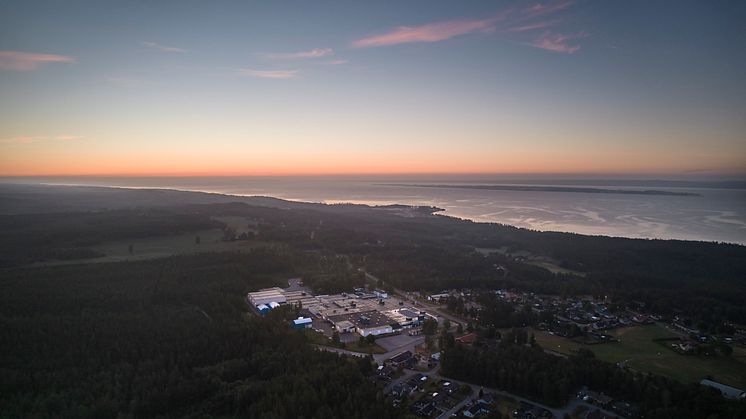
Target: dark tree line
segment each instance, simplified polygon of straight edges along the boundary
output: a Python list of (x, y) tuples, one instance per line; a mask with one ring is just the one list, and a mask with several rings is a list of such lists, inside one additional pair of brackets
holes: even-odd
[(338, 418), (361, 417), (377, 418), (398, 417), (399, 413), (387, 405), (364, 374), (373, 368), (369, 359), (353, 359), (315, 350), (307, 344), (304, 335), (290, 328), (284, 316), (273, 315), (262, 318), (247, 313), (246, 291), (282, 283), (278, 280), (297, 273), (292, 263), (297, 257), (279, 250), (259, 249), (247, 254), (209, 254), (136, 262), (6, 270), (0, 274), (0, 417), (115, 418), (175, 417)]
[(595, 359), (587, 352), (567, 358), (546, 354), (535, 343), (527, 347), (530, 337), (520, 333), (508, 333), (510, 337), (494, 349), (472, 348), (457, 344), (443, 351), (441, 358), (441, 373), (446, 376), (512, 392), (554, 406), (563, 406), (572, 395), (583, 386), (612, 395), (618, 399), (639, 404), (646, 418), (727, 418), (746, 417), (746, 404), (742, 401), (728, 401), (712, 389), (692, 384), (686, 385), (663, 377), (633, 372)]

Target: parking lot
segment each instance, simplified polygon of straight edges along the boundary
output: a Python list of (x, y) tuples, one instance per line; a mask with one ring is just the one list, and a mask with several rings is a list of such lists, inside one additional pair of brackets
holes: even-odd
[(387, 351), (391, 351), (404, 346), (409, 345), (422, 340), (422, 336), (409, 336), (406, 330), (401, 334), (377, 339), (376, 343)]

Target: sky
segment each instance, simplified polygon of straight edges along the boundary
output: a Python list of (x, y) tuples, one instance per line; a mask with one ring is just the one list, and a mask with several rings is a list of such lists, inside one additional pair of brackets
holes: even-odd
[(0, 3), (0, 176), (61, 175), (274, 175), (408, 173), (529, 173), (744, 177), (746, 169), (746, 1), (563, 0), (543, 1), (427, 1), (110, 2), (8, 1)]

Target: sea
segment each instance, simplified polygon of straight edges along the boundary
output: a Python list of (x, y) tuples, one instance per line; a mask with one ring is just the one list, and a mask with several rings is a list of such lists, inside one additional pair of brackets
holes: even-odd
[[(519, 178), (500, 175), (413, 175), (407, 176), (377, 175), (373, 176), (266, 176), (220, 177), (96, 177), (4, 178), (1, 182), (103, 186), (137, 188), (159, 188), (249, 196), (269, 196), (293, 201), (379, 205), (398, 204), (432, 206), (444, 209), (439, 214), (482, 222), (493, 222), (543, 231), (556, 231), (635, 238), (696, 240), (746, 244), (746, 181), (721, 181), (571, 178)], [(499, 184), (499, 189), (487, 189)]]

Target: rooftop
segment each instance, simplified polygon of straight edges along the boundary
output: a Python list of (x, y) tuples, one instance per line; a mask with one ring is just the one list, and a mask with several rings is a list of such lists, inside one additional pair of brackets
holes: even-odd
[(356, 327), (364, 329), (383, 326), (392, 324), (393, 320), (381, 312), (374, 310), (367, 311), (354, 313), (348, 313), (330, 316), (329, 319), (336, 324), (343, 321), (348, 321), (354, 324)]

